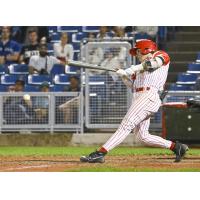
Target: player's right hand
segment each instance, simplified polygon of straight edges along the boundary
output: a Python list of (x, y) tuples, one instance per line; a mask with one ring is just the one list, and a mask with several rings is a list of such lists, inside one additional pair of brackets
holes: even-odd
[(117, 75), (118, 75), (121, 77), (127, 76), (126, 77), (128, 76), (125, 70), (121, 69), (120, 69), (116, 71)]

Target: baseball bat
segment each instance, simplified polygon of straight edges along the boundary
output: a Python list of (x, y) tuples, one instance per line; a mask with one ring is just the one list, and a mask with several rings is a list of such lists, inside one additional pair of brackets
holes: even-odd
[(69, 59), (67, 64), (73, 66), (83, 68), (90, 69), (99, 70), (103, 70), (108, 71), (115, 72), (118, 70), (108, 68), (98, 65), (91, 64), (79, 61), (70, 60)]

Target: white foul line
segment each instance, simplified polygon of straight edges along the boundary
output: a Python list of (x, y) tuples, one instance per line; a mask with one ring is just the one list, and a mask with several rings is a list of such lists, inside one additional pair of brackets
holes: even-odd
[(15, 167), (11, 168), (8, 168), (0, 171), (3, 171), (1, 172), (5, 171), (9, 171), (20, 170), (25, 169), (38, 168), (48, 167), (51, 165), (36, 165), (34, 166), (29, 166), (17, 167), (13, 168)]

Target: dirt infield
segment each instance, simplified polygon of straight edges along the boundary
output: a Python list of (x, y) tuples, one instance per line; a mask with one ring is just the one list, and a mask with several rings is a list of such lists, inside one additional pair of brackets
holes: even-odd
[(200, 170), (200, 157), (196, 156), (189, 156), (185, 158), (182, 162), (178, 163), (174, 163), (174, 156), (168, 155), (158, 155), (160, 156), (150, 155), (151, 156), (143, 155), (138, 156), (106, 156), (106, 162), (102, 164), (97, 164), (79, 163), (79, 157), (75, 156), (20, 156), (22, 157), (16, 156), (0, 156), (0, 171), (3, 172), (53, 172), (76, 171), (106, 171), (105, 169), (111, 169), (107, 171), (185, 171), (195, 171)]

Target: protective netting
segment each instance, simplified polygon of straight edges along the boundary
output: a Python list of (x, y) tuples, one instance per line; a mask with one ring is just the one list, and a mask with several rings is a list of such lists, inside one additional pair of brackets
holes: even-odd
[[(86, 111), (87, 119), (86, 124), (90, 127), (100, 127), (104, 126), (108, 128), (113, 125), (118, 125), (121, 121), (125, 114), (126, 114), (131, 95), (130, 92), (119, 77), (114, 72), (110, 72), (98, 70), (86, 70), (86, 78), (85, 82), (86, 92)], [(131, 59), (129, 54), (129, 50), (131, 47), (130, 43), (126, 42), (89, 42), (85, 48), (85, 60), (91, 64), (96, 64), (100, 65), (109, 69), (113, 69), (126, 68), (131, 65)]]

